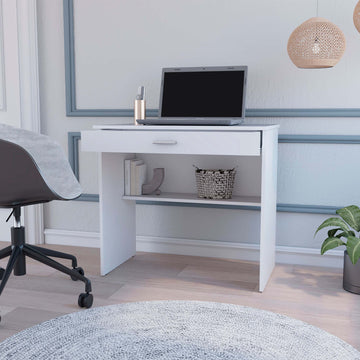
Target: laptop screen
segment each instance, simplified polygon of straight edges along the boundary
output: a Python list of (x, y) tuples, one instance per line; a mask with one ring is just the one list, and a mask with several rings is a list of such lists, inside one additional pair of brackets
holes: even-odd
[(233, 67), (214, 67), (208, 68), (204, 67), (196, 68), (169, 68), (163, 69), (162, 84), (160, 102), (160, 117), (169, 117), (232, 118), (244, 118), (245, 106), (245, 88), (247, 72), (247, 66), (235, 66)]

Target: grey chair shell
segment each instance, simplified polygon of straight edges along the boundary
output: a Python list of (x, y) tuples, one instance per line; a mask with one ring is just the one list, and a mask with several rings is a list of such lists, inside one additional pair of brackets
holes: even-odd
[(80, 196), (82, 191), (81, 187), (74, 175), (70, 166), (61, 147), (47, 136), (39, 134), (7, 125), (0, 124), (0, 162), (1, 166), (0, 179), (0, 207), (13, 207), (17, 205), (27, 205), (55, 200), (69, 200), (74, 199)]
[[(22, 276), (26, 274), (26, 256), (31, 258), (66, 274), (74, 281), (79, 280), (85, 283), (85, 293), (80, 294), (78, 300), (78, 306), (88, 308), (92, 306), (93, 300), (91, 281), (86, 277), (83, 269), (77, 266), (77, 258), (73, 255), (34, 245), (26, 244), (25, 237), (25, 227), (21, 225), (21, 208), (26, 205), (42, 203), (54, 200), (69, 200), (74, 199), (81, 195), (81, 188), (60, 146), (48, 137), (43, 135), (6, 125), (0, 123), (0, 208), (13, 208), (8, 220), (12, 215), (14, 219), (14, 225), (11, 229), (11, 244), (0, 251), (0, 259), (9, 258), (5, 269), (0, 267), (0, 296), (12, 272), (17, 276)], [(71, 269), (54, 260), (54, 258), (67, 259), (71, 261)]]

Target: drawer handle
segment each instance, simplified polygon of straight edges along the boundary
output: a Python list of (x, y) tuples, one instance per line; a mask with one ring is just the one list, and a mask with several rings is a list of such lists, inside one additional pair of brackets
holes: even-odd
[(154, 139), (153, 144), (162, 145), (176, 145), (177, 143), (177, 141), (175, 140), (155, 140)]

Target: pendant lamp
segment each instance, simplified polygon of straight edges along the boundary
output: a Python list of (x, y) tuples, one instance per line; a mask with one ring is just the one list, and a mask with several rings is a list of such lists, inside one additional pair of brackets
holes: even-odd
[(343, 55), (346, 47), (346, 43), (345, 36), (339, 28), (328, 20), (320, 17), (315, 17), (306, 21), (294, 30), (289, 39), (287, 49), (290, 58), (295, 65), (300, 68), (314, 69), (321, 68), (329, 68), (335, 66), (339, 61)]
[(354, 24), (357, 30), (360, 32), (360, 1), (359, 1), (356, 6), (354, 10), (353, 18)]

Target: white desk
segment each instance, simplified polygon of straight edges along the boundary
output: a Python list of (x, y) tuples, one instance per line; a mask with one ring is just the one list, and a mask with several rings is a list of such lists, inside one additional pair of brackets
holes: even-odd
[[(260, 222), (259, 292), (263, 291), (275, 265), (276, 196), (277, 182), (277, 157), (278, 125), (258, 126), (218, 126), (214, 127), (206, 126), (154, 126), (114, 125), (105, 130), (96, 129), (81, 132), (82, 151), (100, 152), (100, 220), (101, 274), (105, 275), (131, 257), (135, 255), (136, 243), (135, 200), (186, 203), (196, 203), (219, 204), (233, 206), (243, 205), (253, 207), (260, 207), (261, 211)], [(235, 196), (229, 200), (210, 200), (198, 199), (196, 194), (166, 193), (159, 196), (124, 196), (124, 159), (134, 158), (134, 153), (153, 154), (170, 154), (245, 156), (261, 156), (261, 197)]]

